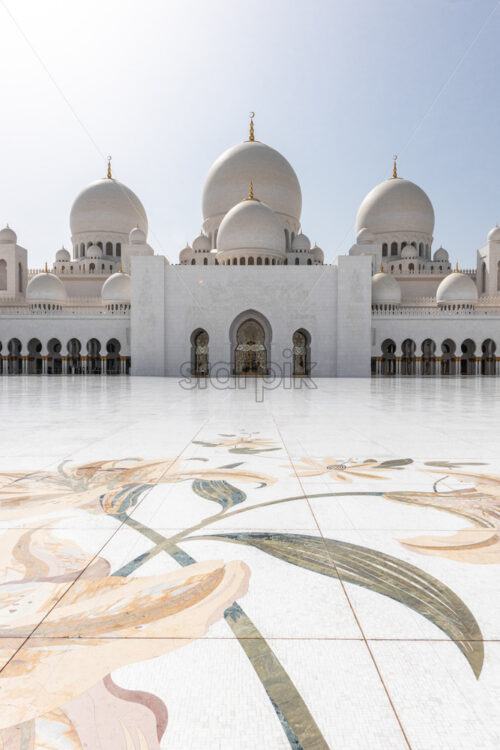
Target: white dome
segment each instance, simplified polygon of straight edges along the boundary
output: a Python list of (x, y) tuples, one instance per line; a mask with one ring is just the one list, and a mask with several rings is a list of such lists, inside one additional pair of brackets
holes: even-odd
[(104, 178), (92, 183), (82, 190), (76, 198), (71, 209), (70, 220), (71, 232), (73, 236), (81, 234), (90, 234), (98, 232), (108, 232), (129, 235), (132, 228), (138, 226), (147, 234), (148, 224), (144, 208), (138, 197), (124, 184), (114, 179)]
[(71, 260), (71, 257), (69, 251), (65, 248), (63, 247), (57, 251), (56, 254), (56, 261), (62, 262), (66, 262)]
[(211, 244), (210, 240), (207, 235), (203, 234), (198, 235), (193, 242), (193, 250), (200, 252), (210, 252), (211, 248)]
[(319, 263), (323, 263), (324, 261), (324, 253), (322, 249), (315, 243), (311, 249), (311, 253), (313, 254), (315, 260), (319, 262)]
[(362, 227), (359, 231), (356, 236), (356, 241), (360, 244), (367, 244), (375, 242), (375, 237), (373, 233), (369, 231), (366, 227)]
[(292, 244), (292, 250), (297, 252), (298, 251), (308, 252), (312, 246), (308, 237), (302, 233), (300, 233), (293, 239)]
[(105, 302), (130, 302), (131, 294), (131, 280), (129, 274), (118, 272), (113, 274), (107, 279), (103, 285), (101, 293), (102, 300)]
[(413, 259), (417, 258), (417, 250), (413, 245), (409, 244), (402, 249), (401, 254), (401, 258), (404, 259)]
[(60, 279), (54, 274), (47, 272), (43, 272), (33, 277), (28, 284), (26, 291), (26, 295), (27, 299), (41, 301), (64, 301), (67, 296), (65, 288)]
[(180, 251), (179, 256), (179, 260), (181, 263), (192, 258), (194, 252), (192, 247), (188, 244)]
[(395, 278), (389, 274), (383, 272), (379, 272), (372, 277), (372, 304), (375, 305), (381, 304), (398, 305), (401, 303), (401, 287)]
[(137, 226), (129, 232), (129, 243), (135, 245), (142, 245), (146, 243), (146, 235), (144, 231)]
[(227, 213), (220, 226), (217, 241), (217, 251), (244, 250), (267, 250), (285, 253), (285, 236), (281, 222), (269, 206), (259, 200), (250, 199), (240, 202)]
[(99, 246), (95, 245), (90, 245), (86, 252), (86, 257), (89, 258), (94, 259), (101, 258), (103, 254), (102, 250)]
[(437, 289), (436, 296), (436, 300), (438, 304), (448, 304), (452, 303), (459, 304), (468, 304), (475, 303), (478, 298), (478, 294), (476, 285), (471, 277), (458, 272), (453, 272), (448, 275), (442, 280)]
[(448, 262), (449, 260), (449, 255), (447, 251), (442, 247), (439, 247), (435, 252), (433, 256), (433, 260), (437, 262)]
[(8, 225), (0, 231), (0, 244), (9, 244), (17, 242), (17, 235)]
[(362, 228), (366, 228), (375, 234), (385, 234), (398, 232), (419, 233), (432, 236), (434, 228), (434, 211), (431, 203), (425, 192), (413, 182), (400, 178), (392, 178), (381, 183), (371, 190), (361, 203), (356, 219), (356, 236)]
[(277, 150), (257, 141), (246, 141), (227, 150), (212, 165), (205, 182), (202, 201), (204, 219), (222, 217), (247, 195), (250, 182), (252, 182), (257, 195), (265, 203), (276, 213), (292, 218), (299, 222), (302, 204), (301, 190), (296, 174), (287, 160)]
[(488, 242), (500, 242), (500, 228), (497, 223), (497, 225), (496, 226), (492, 228), (488, 234)]

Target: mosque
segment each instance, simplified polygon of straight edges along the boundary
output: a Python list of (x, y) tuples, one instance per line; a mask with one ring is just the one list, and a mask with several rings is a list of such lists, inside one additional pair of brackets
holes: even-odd
[(474, 269), (454, 270), (444, 247), (433, 250), (434, 212), (430, 199), (418, 185), (397, 175), (396, 161), (392, 177), (373, 188), (361, 203), (355, 221), (356, 242), (348, 253), (325, 265), (323, 249), (311, 243), (301, 226), (302, 194), (293, 166), (276, 150), (256, 140), (252, 119), (248, 139), (228, 149), (214, 162), (206, 178), (202, 199), (203, 220), (200, 234), (179, 252), (179, 263), (171, 264), (148, 243), (148, 218), (142, 203), (130, 188), (113, 178), (109, 162), (107, 176), (86, 186), (75, 199), (70, 213), (71, 251), (61, 247), (44, 270), (28, 268), (28, 251), (18, 243), (16, 234), (8, 225), (0, 231), (0, 374), (120, 374), (227, 378), (234, 375), (301, 376), (485, 376), (500, 373), (495, 343), (500, 342), (500, 227), (494, 227), (477, 253)]

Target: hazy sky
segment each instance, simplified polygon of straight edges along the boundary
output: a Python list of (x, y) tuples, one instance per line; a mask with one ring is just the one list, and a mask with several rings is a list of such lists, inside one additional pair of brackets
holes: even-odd
[(136, 191), (148, 212), (151, 245), (175, 262), (180, 248), (198, 234), (201, 223), (201, 190), (209, 166), (224, 149), (247, 138), (249, 110), (256, 110), (256, 137), (283, 153), (297, 172), (303, 192), (303, 231), (324, 249), (327, 263), (353, 243), (355, 214), (364, 195), (392, 171), (392, 154), (399, 153), (399, 174), (416, 182), (428, 193), (436, 211), (435, 248), (442, 243), (465, 268), (475, 265), (475, 249), (484, 244), (488, 230), (500, 220), (500, 3), (495, 0), (189, 0), (5, 0), (0, 0), (0, 97), (0, 225), (10, 223), (29, 252), (29, 267), (40, 267), (63, 244), (70, 246), (69, 213), (74, 197), (88, 182), (105, 175), (105, 155), (112, 154), (114, 175)]

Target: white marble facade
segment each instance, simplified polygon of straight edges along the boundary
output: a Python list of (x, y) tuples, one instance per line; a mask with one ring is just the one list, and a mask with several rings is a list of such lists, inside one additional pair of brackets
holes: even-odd
[(356, 242), (348, 253), (325, 264), (323, 250), (309, 241), (301, 226), (302, 195), (299, 181), (291, 165), (278, 151), (256, 140), (252, 121), (248, 139), (224, 152), (214, 163), (207, 176), (202, 195), (203, 219), (200, 234), (179, 253), (179, 263), (170, 263), (148, 243), (148, 221), (144, 206), (131, 189), (112, 177), (110, 165), (106, 177), (90, 184), (75, 198), (70, 216), (72, 253), (61, 247), (50, 269), (29, 269), (27, 250), (18, 244), (16, 233), (7, 226), (0, 233), (0, 361), (2, 374), (131, 374), (185, 377), (189, 375), (223, 377), (238, 374), (318, 376), (497, 375), (500, 371), (496, 348), (500, 338), (500, 227), (492, 228), (471, 269), (459, 271), (443, 247), (433, 251), (434, 208), (424, 190), (398, 175), (395, 161), (392, 177), (374, 188), (362, 202), (355, 220)]

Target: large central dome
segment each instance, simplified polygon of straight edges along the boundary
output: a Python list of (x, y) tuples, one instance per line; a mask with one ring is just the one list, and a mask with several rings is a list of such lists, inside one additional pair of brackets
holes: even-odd
[(260, 200), (269, 206), (285, 223), (289, 222), (294, 226), (300, 223), (302, 199), (300, 186), (296, 175), (291, 165), (281, 154), (272, 148), (258, 141), (249, 140), (226, 150), (213, 164), (206, 179), (203, 191), (203, 214), (205, 221), (211, 220), (218, 224), (229, 210), (241, 201), (247, 193), (249, 183), (252, 182)]
[(122, 183), (113, 178), (103, 178), (92, 183), (82, 190), (76, 198), (71, 209), (70, 222), (72, 236), (102, 232), (114, 233), (126, 235), (135, 227), (140, 227), (147, 235), (148, 225), (147, 218), (143, 205), (135, 193)]

